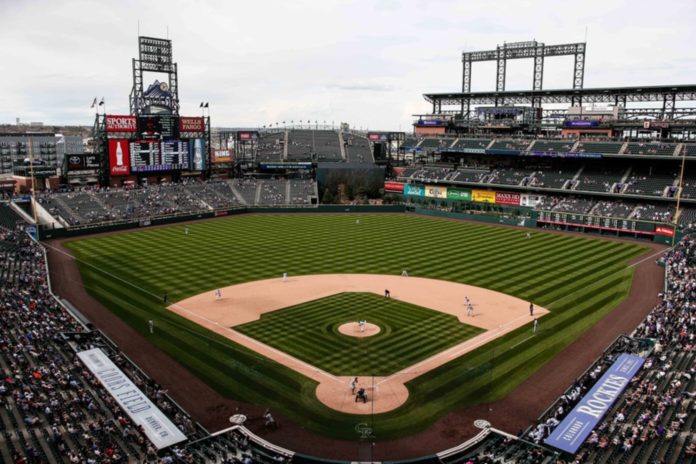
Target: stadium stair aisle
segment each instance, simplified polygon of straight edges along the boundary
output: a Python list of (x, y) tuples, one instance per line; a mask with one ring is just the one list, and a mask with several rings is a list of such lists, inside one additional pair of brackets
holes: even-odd
[(338, 134), (340, 151), (342, 160), (346, 162), (346, 153), (345, 142), (342, 133), (339, 129)]
[(234, 185), (234, 180), (228, 180), (226, 181), (229, 187), (230, 188), (240, 204), (244, 205), (248, 205), (245, 199), (244, 198), (236, 188)]

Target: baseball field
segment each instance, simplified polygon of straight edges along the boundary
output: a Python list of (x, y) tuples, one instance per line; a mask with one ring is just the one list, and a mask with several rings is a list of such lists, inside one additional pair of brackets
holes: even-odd
[[(317, 382), (167, 309), (168, 304), (217, 289), (264, 279), (279, 278), (285, 271), (291, 276), (356, 273), (394, 276), (408, 268), (409, 275), (472, 285), (515, 296), (551, 311), (542, 318), (537, 335), (531, 336), (531, 322), (407, 382), (408, 400), (400, 408), (364, 419), (371, 422), (378, 441), (418, 432), (451, 410), (500, 399), (610, 311), (627, 295), (634, 269), (626, 263), (647, 250), (637, 244), (566, 235), (536, 232), (528, 239), (524, 230), (397, 214), (385, 215), (259, 214), (70, 241), (67, 246), (78, 260), (83, 282), (90, 293), (149, 340), (223, 395), (276, 410), (311, 431), (342, 439), (356, 439), (355, 424), (362, 418), (330, 409), (315, 397)], [(341, 375), (359, 369), (362, 376), (381, 375), (403, 367), (477, 334), (479, 330), (448, 316), (407, 303), (383, 300), (372, 295), (347, 293), (272, 312), (237, 328), (240, 332), (316, 366)], [(371, 340), (348, 340), (336, 332), (336, 326), (360, 316), (385, 329)], [(154, 320), (154, 333), (150, 335), (147, 321)]]

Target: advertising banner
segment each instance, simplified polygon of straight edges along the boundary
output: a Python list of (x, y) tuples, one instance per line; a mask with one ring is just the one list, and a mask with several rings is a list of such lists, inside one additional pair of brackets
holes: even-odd
[(495, 192), (495, 203), (505, 205), (513, 205), (517, 206), (520, 205), (520, 194), (516, 193), (504, 192)]
[(674, 229), (670, 227), (662, 226), (657, 226), (655, 230), (655, 233), (659, 235), (665, 235), (663, 236), (673, 237), (674, 235)]
[(119, 405), (128, 415), (134, 423), (141, 427), (144, 433), (157, 449), (162, 449), (183, 441), (187, 438), (166, 416), (108, 357), (100, 348), (78, 352), (77, 355)]
[(385, 182), (384, 184), (384, 188), (385, 192), (392, 192), (403, 193), (404, 191), (405, 184), (400, 182)]
[(384, 142), (388, 141), (388, 133), (376, 132), (371, 132), (367, 134), (367, 138), (371, 141), (376, 142)]
[(471, 201), (471, 190), (467, 189), (462, 189), (449, 187), (447, 191), (447, 198), (450, 200), (467, 201)]
[(598, 424), (627, 387), (633, 377), (639, 370), (645, 361), (642, 357), (623, 353), (618, 358), (599, 380), (555, 429), (545, 441), (546, 444), (567, 452), (575, 454), (594, 428)]
[(205, 142), (202, 138), (197, 138), (189, 141), (190, 145), (190, 155), (191, 159), (190, 168), (193, 171), (203, 171), (205, 168), (206, 159)]
[(406, 184), (404, 188), (404, 193), (407, 195), (423, 197), (425, 196), (425, 190), (423, 186), (422, 185), (418, 185)]
[(520, 205), (530, 207), (535, 207), (544, 200), (544, 195), (532, 194), (522, 194), (520, 198)]
[(599, 127), (599, 121), (595, 120), (564, 120), (564, 126), (567, 127), (583, 128), (590, 127)]
[(122, 176), (130, 174), (130, 160), (129, 141), (125, 139), (111, 139), (108, 141), (109, 151), (109, 156), (110, 176)]
[(254, 131), (239, 131), (241, 132), (237, 132), (237, 140), (240, 141), (251, 141), (256, 140), (260, 137), (258, 137), (258, 132)]
[(137, 124), (137, 120), (136, 116), (122, 115), (124, 116), (116, 115), (106, 115), (105, 120), (106, 132), (126, 132), (135, 133), (138, 129)]
[(183, 117), (179, 117), (179, 129), (181, 133), (205, 133), (205, 125), (204, 118), (200, 117), (185, 117), (181, 116)]
[(425, 193), (426, 197), (435, 198), (441, 198), (443, 199), (447, 198), (447, 187), (434, 185), (425, 185)]
[(234, 156), (234, 150), (213, 150), (213, 156), (212, 163), (216, 164), (227, 163), (232, 163)]
[(264, 171), (279, 170), (309, 170), (313, 167), (311, 162), (268, 162), (266, 163), (259, 163), (259, 168)]
[(472, 190), (472, 198), (474, 202), (495, 203), (496, 197), (496, 192), (494, 191), (476, 190)]

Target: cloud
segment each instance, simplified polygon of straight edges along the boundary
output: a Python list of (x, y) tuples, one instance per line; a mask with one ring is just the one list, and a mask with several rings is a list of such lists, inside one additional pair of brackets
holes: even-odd
[[(174, 59), (178, 64), (182, 114), (199, 115), (198, 102), (209, 101), (213, 125), (254, 127), (277, 121), (306, 119), (344, 121), (356, 126), (388, 130), (411, 126), (413, 114), (432, 110), (421, 94), (429, 92), (457, 92), (461, 87), (461, 51), (493, 49), (504, 41), (538, 40), (548, 44), (581, 41), (588, 28), (588, 48), (585, 85), (591, 87), (694, 82), (694, 66), (691, 45), (696, 39), (696, 28), (692, 27), (696, 4), (693, 0), (669, 0), (656, 21), (653, 0), (584, 0), (582, 5), (554, 0), (431, 0), (358, 0), (225, 2), (178, 0), (99, 0), (63, 0), (57, 4), (50, 0), (0, 1), (0, 60), (7, 65), (0, 76), (0, 123), (13, 123), (15, 116), (55, 124), (93, 124), (93, 113), (88, 107), (95, 96), (106, 98), (109, 113), (128, 113), (132, 79), (132, 58), (137, 57), (137, 34), (172, 38)], [(550, 59), (545, 62), (545, 88), (569, 87), (572, 67)], [(507, 81), (516, 88), (530, 88), (532, 62), (509, 63)], [(474, 68), (473, 89), (494, 89), (495, 68), (482, 63)], [(162, 76), (146, 73), (144, 85)]]
[(382, 84), (356, 83), (352, 84), (331, 84), (327, 85), (327, 88), (348, 91), (360, 91), (383, 92), (390, 92), (394, 90), (393, 86)]

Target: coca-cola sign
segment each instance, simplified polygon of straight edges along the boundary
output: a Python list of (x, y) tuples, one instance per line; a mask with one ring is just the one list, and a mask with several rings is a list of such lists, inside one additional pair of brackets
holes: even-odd
[(129, 141), (124, 139), (111, 139), (109, 142), (109, 163), (111, 176), (121, 176), (130, 174), (130, 160)]

